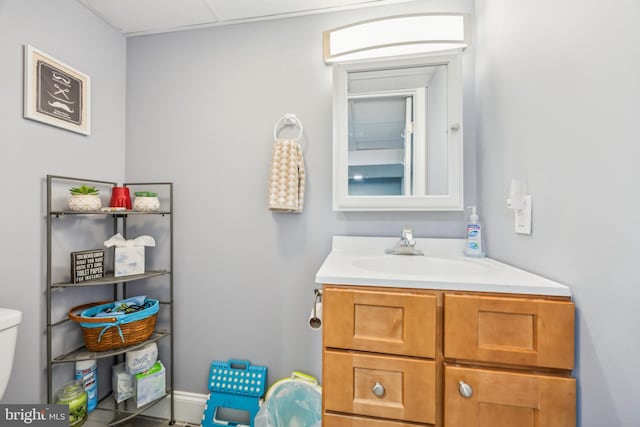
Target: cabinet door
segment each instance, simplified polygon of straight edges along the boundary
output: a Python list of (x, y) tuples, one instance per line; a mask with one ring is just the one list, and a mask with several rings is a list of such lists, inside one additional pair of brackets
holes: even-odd
[[(444, 427), (576, 427), (576, 384), (574, 378), (531, 374), (493, 370), (445, 366), (445, 390)], [(470, 397), (463, 396), (460, 389), (461, 382), (469, 386), (466, 391), (472, 393)]]
[(566, 369), (572, 369), (574, 362), (574, 306), (571, 302), (534, 299), (446, 294), (444, 300), (444, 353), (446, 358), (476, 361)]
[(427, 294), (343, 289), (325, 287), (323, 294), (323, 347), (348, 349), (431, 358), (435, 357), (436, 314), (436, 296)]
[(435, 423), (436, 396), (435, 362), (431, 361), (393, 356), (372, 355), (350, 352), (325, 350), (323, 360), (323, 388), (324, 410), (384, 418), (427, 423)]

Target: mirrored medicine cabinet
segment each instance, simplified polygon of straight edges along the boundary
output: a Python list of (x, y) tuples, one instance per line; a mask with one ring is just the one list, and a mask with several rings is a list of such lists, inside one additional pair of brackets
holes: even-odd
[(363, 61), (335, 64), (333, 70), (333, 209), (339, 211), (463, 210), (462, 86), (461, 51), (444, 54), (388, 60)]

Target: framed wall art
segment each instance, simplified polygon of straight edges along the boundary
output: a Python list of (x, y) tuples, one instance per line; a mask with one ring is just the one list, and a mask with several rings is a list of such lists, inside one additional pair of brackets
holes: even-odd
[(30, 45), (25, 45), (24, 114), (25, 118), (41, 122), (85, 135), (90, 135), (90, 78), (85, 74), (59, 61)]

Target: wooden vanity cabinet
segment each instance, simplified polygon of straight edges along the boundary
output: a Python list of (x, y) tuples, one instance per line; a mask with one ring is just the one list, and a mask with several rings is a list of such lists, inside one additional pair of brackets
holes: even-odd
[(398, 420), (427, 423), (435, 423), (436, 378), (434, 361), (395, 356), (327, 350), (324, 355), (324, 362), (328, 368), (325, 372), (323, 390), (326, 408), (331, 411)]
[(571, 376), (574, 360), (574, 306), (569, 298), (475, 293), (333, 285), (325, 285), (323, 295), (323, 427), (402, 427), (415, 426), (456, 427), (576, 427), (576, 382)]
[(433, 294), (405, 291), (360, 289), (324, 286), (323, 298), (323, 427), (354, 426), (399, 427), (408, 423), (436, 424), (436, 347), (437, 297)]
[(483, 362), (519, 365), (572, 370), (574, 362), (574, 305), (569, 301), (559, 301), (531, 298), (456, 294), (444, 294), (444, 353), (447, 358)]
[(436, 295), (405, 292), (400, 292), (393, 289), (387, 290), (375, 290), (344, 288), (325, 288), (323, 295), (323, 343), (324, 347), (430, 358), (435, 358), (436, 338)]
[(452, 427), (576, 427), (576, 386), (575, 379), (561, 375), (470, 367), (453, 366), (445, 365), (444, 406), (444, 426)]
[(570, 376), (574, 363), (574, 304), (568, 299), (559, 299), (471, 294), (445, 293), (444, 298), (444, 356), (446, 362), (444, 372), (444, 427), (451, 427), (543, 427), (576, 427), (576, 381)]

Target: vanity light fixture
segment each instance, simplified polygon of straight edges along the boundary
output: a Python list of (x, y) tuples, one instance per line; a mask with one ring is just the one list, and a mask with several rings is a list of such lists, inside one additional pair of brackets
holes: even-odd
[(471, 36), (471, 20), (469, 14), (439, 13), (437, 14), (418, 14), (397, 16), (365, 21), (329, 30), (323, 33), (323, 50), (324, 60), (328, 63), (359, 59), (366, 59), (440, 51), (466, 47), (470, 44)]

